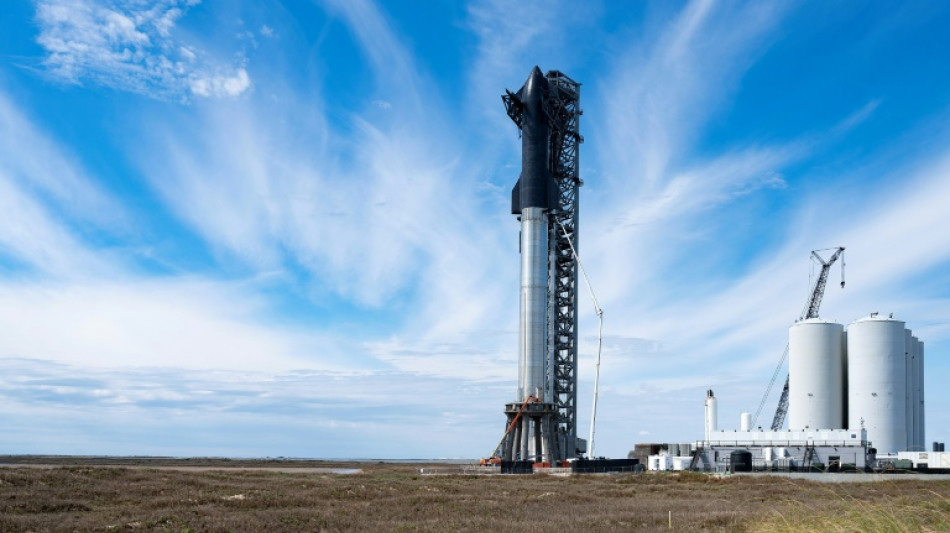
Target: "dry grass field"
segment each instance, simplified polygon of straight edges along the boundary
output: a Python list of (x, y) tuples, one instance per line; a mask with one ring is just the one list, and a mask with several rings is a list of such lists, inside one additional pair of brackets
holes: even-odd
[[(65, 465), (44, 468), (28, 467), (0, 468), (0, 532), (157, 532), (450, 531), (534, 532), (539, 531), (671, 531), (685, 532), (884, 531), (950, 531), (950, 481), (896, 481), (832, 484), (758, 476), (712, 477), (694, 473), (561, 476), (420, 476), (419, 465), (373, 464), (222, 462), (149, 462), (143, 466)], [(316, 468), (360, 468), (363, 472), (352, 475), (329, 474)], [(246, 469), (278, 466), (282, 471)], [(189, 469), (168, 468), (185, 464)]]

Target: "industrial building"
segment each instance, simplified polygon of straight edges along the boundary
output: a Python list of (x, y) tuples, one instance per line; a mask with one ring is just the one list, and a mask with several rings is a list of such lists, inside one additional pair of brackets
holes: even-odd
[(729, 466), (737, 453), (750, 453), (753, 468), (768, 470), (825, 469), (836, 471), (844, 469), (888, 468), (910, 452), (926, 452), (924, 405), (924, 345), (903, 322), (893, 317), (873, 313), (851, 323), (846, 329), (840, 324), (816, 318), (805, 318), (789, 327), (788, 430), (752, 428), (750, 414), (742, 413), (738, 430), (719, 430), (716, 398), (710, 389), (705, 400), (705, 437), (695, 443), (691, 468), (704, 470), (723, 469)]

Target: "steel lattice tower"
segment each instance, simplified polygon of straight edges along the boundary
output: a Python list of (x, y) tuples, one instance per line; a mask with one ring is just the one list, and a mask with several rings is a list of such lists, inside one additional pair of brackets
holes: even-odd
[(549, 71), (546, 75), (552, 91), (548, 106), (552, 128), (550, 146), (552, 172), (558, 188), (558, 207), (550, 221), (552, 275), (550, 285), (551, 294), (550, 303), (553, 326), (552, 331), (554, 374), (553, 391), (558, 414), (557, 419), (559, 439), (568, 453), (564, 459), (575, 456), (577, 432), (577, 300), (578, 268), (568, 237), (577, 248), (579, 233), (578, 192), (582, 182), (579, 176), (579, 145), (584, 141), (579, 132), (579, 96), (580, 84), (558, 71)]

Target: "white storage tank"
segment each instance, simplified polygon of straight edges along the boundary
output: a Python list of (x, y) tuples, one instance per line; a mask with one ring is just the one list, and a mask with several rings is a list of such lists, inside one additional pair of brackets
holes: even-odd
[(848, 429), (866, 428), (867, 437), (880, 454), (890, 454), (907, 449), (906, 400), (906, 351), (905, 322), (875, 314), (855, 321), (848, 327)]
[(789, 330), (789, 430), (818, 429), (845, 429), (845, 390), (846, 366), (843, 337), (844, 330), (841, 324), (815, 318), (803, 320), (792, 325)]
[(924, 342), (917, 340), (916, 362), (915, 369), (917, 375), (916, 379), (917, 391), (916, 418), (917, 440), (921, 446), (920, 450), (926, 450), (925, 419), (924, 372)]
[(915, 420), (917, 413), (916, 405), (917, 401), (917, 385), (914, 381), (915, 367), (914, 352), (917, 352), (917, 339), (909, 329), (904, 329), (904, 370), (906, 373), (904, 376), (904, 398), (907, 403), (904, 406), (904, 425), (907, 429), (907, 447), (903, 450), (917, 450), (917, 426)]

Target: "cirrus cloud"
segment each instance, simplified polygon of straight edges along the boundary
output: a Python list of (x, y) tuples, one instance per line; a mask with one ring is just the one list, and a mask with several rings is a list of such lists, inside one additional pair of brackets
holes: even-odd
[(153, 3), (125, 0), (37, 0), (36, 5), (36, 18), (40, 31), (37, 41), (48, 53), (43, 63), (53, 77), (66, 83), (81, 84), (85, 82), (163, 99), (186, 98), (193, 95), (203, 97), (233, 97), (244, 93), (251, 85), (249, 75), (243, 65), (228, 65), (217, 61), (201, 50), (176, 38), (175, 25), (190, 7), (198, 4), (200, 0), (159, 0)]

